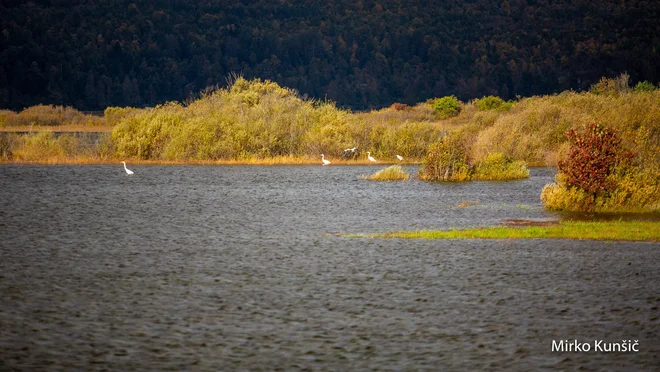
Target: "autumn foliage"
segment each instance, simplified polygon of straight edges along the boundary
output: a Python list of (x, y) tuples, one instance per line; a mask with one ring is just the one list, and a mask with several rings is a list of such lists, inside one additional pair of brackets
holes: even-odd
[(595, 195), (611, 191), (615, 185), (608, 178), (622, 157), (627, 156), (621, 148), (621, 140), (613, 129), (602, 126), (596, 123), (591, 123), (583, 134), (573, 129), (567, 131), (567, 136), (571, 144), (569, 154), (566, 159), (559, 161), (558, 166), (559, 172), (564, 174), (567, 187), (578, 187), (590, 194)]
[[(586, 212), (651, 212), (660, 210), (660, 179), (652, 161), (640, 161), (633, 152), (626, 150), (630, 144), (621, 139), (615, 130), (596, 124), (591, 124), (582, 133), (571, 129), (566, 133), (570, 144), (569, 150), (558, 163), (558, 172), (555, 183), (546, 185), (542, 190), (541, 199), (547, 209)], [(637, 146), (637, 153), (642, 154), (644, 149)]]

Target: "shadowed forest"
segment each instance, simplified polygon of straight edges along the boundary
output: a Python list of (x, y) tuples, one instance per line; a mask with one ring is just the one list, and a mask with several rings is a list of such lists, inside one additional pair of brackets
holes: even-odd
[(89, 1), (83, 2), (1, 0), (0, 6), (0, 108), (18, 110), (39, 104), (71, 106), (81, 110), (102, 110), (109, 106), (149, 107), (169, 101), (183, 101), (209, 86), (227, 86), (226, 77), (233, 72), (249, 78), (267, 79), (297, 91), (303, 97), (335, 101), (339, 107), (361, 110), (387, 107), (396, 102), (412, 105), (434, 97), (453, 95), (463, 101), (493, 95), (506, 99), (572, 90), (581, 91), (596, 83), (601, 77), (614, 77), (626, 71), (633, 83), (646, 80), (657, 85), (660, 77), (660, 6), (653, 0), (612, 1), (527, 0), (415, 1), (231, 1)]

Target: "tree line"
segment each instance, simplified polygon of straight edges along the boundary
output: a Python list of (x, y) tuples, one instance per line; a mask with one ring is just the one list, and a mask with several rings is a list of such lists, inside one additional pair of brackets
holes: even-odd
[(655, 0), (575, 0), (434, 1), (368, 0), (357, 1), (285, 0), (274, 2), (265, 0), (233, 1), (134, 0), (70, 2), (58, 0), (36, 1), (2, 0), (0, 6), (0, 108), (18, 109), (38, 104), (70, 105), (83, 110), (101, 110), (108, 106), (151, 106), (173, 100), (182, 101), (211, 86), (225, 86), (227, 76), (235, 72), (245, 77), (268, 79), (298, 91), (304, 97), (335, 101), (339, 106), (359, 110), (384, 107), (396, 102), (412, 104), (431, 98), (453, 95), (464, 101), (493, 94), (506, 100), (516, 97), (586, 89), (604, 76), (614, 77), (626, 71), (633, 81), (660, 82), (660, 7)]

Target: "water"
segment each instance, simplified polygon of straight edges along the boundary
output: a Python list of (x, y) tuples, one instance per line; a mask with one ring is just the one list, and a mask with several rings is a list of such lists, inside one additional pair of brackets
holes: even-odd
[[(127, 177), (121, 165), (60, 166), (1, 165), (0, 178), (0, 369), (165, 370), (267, 370), (318, 369), (322, 370), (483, 369), (645, 369), (659, 365), (660, 338), (658, 277), (660, 257), (657, 243), (528, 240), (524, 241), (494, 240), (426, 241), (343, 238), (340, 234), (498, 225), (507, 219), (552, 220), (562, 217), (542, 209), (538, 194), (555, 177), (552, 168), (533, 168), (531, 179), (505, 182), (440, 183), (360, 181), (359, 175), (373, 173), (383, 166), (129, 166), (136, 174)], [(640, 353), (552, 353), (551, 340), (639, 340)]]

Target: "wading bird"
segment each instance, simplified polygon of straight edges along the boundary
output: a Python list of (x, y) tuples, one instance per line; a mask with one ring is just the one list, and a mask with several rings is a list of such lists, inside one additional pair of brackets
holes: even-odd
[(127, 174), (130, 175), (134, 174), (134, 172), (130, 170), (126, 167), (126, 165), (125, 161), (122, 161), (122, 162), (124, 166), (124, 168)]
[(403, 159), (403, 157), (399, 155), (396, 155), (397, 159), (400, 161), (404, 160)]
[(368, 156), (368, 160), (372, 162), (376, 162), (376, 159), (370, 155), (370, 152), (367, 152)]
[(322, 154), (322, 161), (323, 165), (328, 165), (332, 163), (330, 161), (325, 159), (324, 156), (324, 154)]

